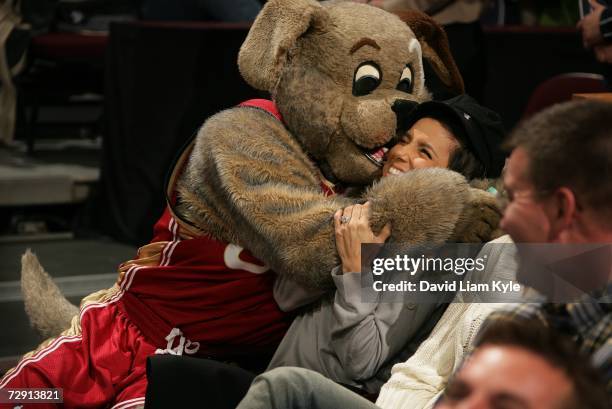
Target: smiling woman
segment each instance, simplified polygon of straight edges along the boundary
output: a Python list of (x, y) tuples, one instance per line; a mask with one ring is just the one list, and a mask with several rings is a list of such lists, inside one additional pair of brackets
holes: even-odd
[(451, 154), (458, 148), (459, 142), (448, 126), (438, 120), (431, 118), (421, 118), (402, 136), (397, 144), (388, 152), (386, 161), (383, 167), (383, 176), (402, 174), (411, 170), (432, 167), (448, 167)]

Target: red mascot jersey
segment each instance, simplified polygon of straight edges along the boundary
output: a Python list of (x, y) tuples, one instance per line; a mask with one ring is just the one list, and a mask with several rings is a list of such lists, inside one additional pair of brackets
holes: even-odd
[[(179, 219), (172, 211), (175, 193), (174, 182), (182, 171), (193, 145), (191, 143), (183, 153), (175, 166), (168, 185), (169, 204), (154, 229), (154, 238), (150, 244), (139, 249), (138, 258), (123, 264), (120, 269), (125, 272), (121, 284), (125, 293), (118, 305), (153, 344), (162, 346), (156, 353), (186, 354), (213, 357), (223, 359), (241, 355), (251, 355), (259, 351), (273, 352), (287, 330), (290, 320), (278, 307), (273, 297), (273, 286), (275, 274), (246, 250), (236, 245), (217, 241), (201, 233), (194, 227)], [(263, 109), (281, 122), (281, 117), (273, 102), (266, 100), (250, 100), (240, 105)]]

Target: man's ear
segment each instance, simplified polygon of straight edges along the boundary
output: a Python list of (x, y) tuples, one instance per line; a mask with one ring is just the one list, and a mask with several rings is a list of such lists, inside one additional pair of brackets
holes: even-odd
[(239, 52), (238, 61), (239, 70), (244, 78), (250, 85), (259, 90), (272, 91), (278, 80), (282, 69), (287, 60), (289, 52), (299, 38), (311, 29), (321, 29), (329, 19), (326, 10), (314, 0), (269, 0), (255, 20)]
[(550, 213), (551, 235), (553, 239), (556, 239), (563, 235), (571, 234), (570, 230), (572, 227), (576, 228), (576, 220), (578, 208), (575, 196), (573, 191), (566, 187), (561, 187), (554, 192), (551, 199), (552, 209), (550, 209)]
[(443, 28), (429, 16), (417, 10), (394, 10), (393, 13), (395, 14), (411, 28), (421, 45), (423, 54), (423, 58), (427, 59), (442, 82), (453, 91), (458, 94), (464, 93), (464, 85), (462, 77), (453, 58), (449, 47), (448, 38)]

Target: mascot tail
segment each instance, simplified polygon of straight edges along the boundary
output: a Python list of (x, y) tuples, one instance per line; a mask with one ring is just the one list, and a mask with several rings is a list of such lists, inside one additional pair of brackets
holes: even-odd
[(28, 249), (22, 257), (21, 284), (23, 298), (26, 312), (30, 320), (31, 324), (39, 333), (45, 337), (53, 337), (58, 335), (64, 330), (70, 327), (71, 319), (79, 313), (79, 309), (68, 301), (62, 294), (60, 290), (46, 271), (42, 267), (37, 257)]

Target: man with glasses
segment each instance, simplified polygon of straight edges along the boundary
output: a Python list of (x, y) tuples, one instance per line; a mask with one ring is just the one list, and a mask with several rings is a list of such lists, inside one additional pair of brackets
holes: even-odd
[(581, 101), (557, 105), (542, 112), (515, 130), (505, 146), (513, 150), (505, 169), (504, 182), (508, 197), (501, 226), (517, 243), (549, 243), (559, 245), (562, 250), (570, 244), (581, 246), (599, 243), (604, 251), (603, 263), (584, 264), (575, 284), (591, 282), (591, 288), (570, 302), (556, 303), (523, 304), (511, 311), (493, 313), (488, 320), (537, 320), (572, 338), (582, 352), (592, 357), (593, 364), (601, 369), (605, 375), (609, 393), (612, 393), (612, 262), (610, 252), (612, 240), (612, 137), (612, 104), (592, 101)]

